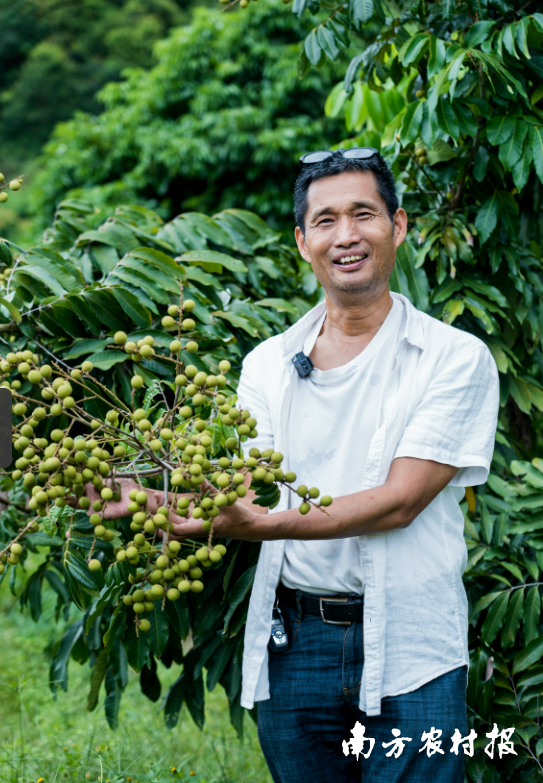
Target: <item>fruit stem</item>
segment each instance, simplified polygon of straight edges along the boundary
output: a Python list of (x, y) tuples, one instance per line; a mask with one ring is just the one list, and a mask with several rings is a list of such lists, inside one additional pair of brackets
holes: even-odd
[(4, 549), (0, 551), (0, 556), (6, 554), (10, 548), (13, 543), (17, 543), (24, 535), (28, 533), (35, 523), (39, 520), (39, 516), (36, 516), (35, 518), (28, 522), (26, 526), (21, 530), (15, 538), (10, 541)]

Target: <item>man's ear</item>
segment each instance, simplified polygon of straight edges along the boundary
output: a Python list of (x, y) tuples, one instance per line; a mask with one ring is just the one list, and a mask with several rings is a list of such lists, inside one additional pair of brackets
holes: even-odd
[(400, 246), (405, 239), (407, 231), (407, 214), (403, 208), (399, 208), (394, 215), (393, 230), (393, 237), (396, 249)]
[(311, 263), (311, 258), (306, 245), (305, 240), (305, 236), (300, 227), (295, 227), (295, 237), (298, 249), (303, 259), (309, 263)]

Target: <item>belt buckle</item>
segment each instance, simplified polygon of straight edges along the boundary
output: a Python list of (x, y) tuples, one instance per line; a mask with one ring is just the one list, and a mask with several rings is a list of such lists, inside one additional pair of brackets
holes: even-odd
[(324, 615), (323, 601), (341, 603), (346, 603), (351, 599), (346, 598), (320, 597), (319, 598), (319, 606), (321, 617), (324, 623), (329, 624), (345, 625), (349, 626), (353, 623), (350, 621), (335, 621), (327, 620)]

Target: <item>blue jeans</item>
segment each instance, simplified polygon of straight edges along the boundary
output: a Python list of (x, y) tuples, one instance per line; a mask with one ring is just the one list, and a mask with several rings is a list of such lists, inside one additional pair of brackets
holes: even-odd
[[(467, 666), (459, 667), (429, 682), (413, 692), (382, 699), (380, 716), (369, 717), (359, 709), (360, 680), (364, 661), (362, 623), (340, 626), (325, 624), (319, 616), (302, 615), (300, 610), (280, 605), (291, 644), (287, 652), (269, 654), (270, 699), (258, 703), (258, 733), (263, 753), (275, 783), (464, 783), (464, 752), (461, 745), (457, 755), (451, 752), (451, 738), (457, 727), (464, 738), (468, 735), (466, 701)], [(351, 731), (357, 721), (365, 727), (366, 737), (376, 739), (368, 759), (344, 754), (343, 743), (352, 739)], [(441, 730), (441, 749), (445, 753), (418, 751), (428, 742), (421, 737), (433, 728)], [(395, 747), (391, 744), (385, 749), (382, 744), (394, 741), (393, 729), (400, 729), (401, 737), (410, 738), (399, 755), (385, 756)], [(366, 740), (361, 752), (367, 755), (370, 744)]]

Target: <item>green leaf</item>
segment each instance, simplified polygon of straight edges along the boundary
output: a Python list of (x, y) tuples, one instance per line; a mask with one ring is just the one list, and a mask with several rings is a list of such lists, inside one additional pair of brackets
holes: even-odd
[(185, 674), (183, 672), (180, 677), (172, 684), (165, 698), (164, 707), (164, 714), (166, 727), (170, 730), (177, 725), (184, 697)]
[(519, 159), (512, 169), (513, 181), (519, 192), (524, 188), (528, 181), (531, 169), (531, 165), (533, 157), (533, 146), (530, 138), (527, 138), (523, 149)]
[(203, 602), (194, 620), (193, 627), (193, 632), (195, 637), (203, 636), (207, 632), (212, 629), (224, 610), (222, 602), (218, 601), (216, 596), (212, 596)]
[(110, 289), (113, 295), (123, 310), (138, 326), (143, 327), (151, 326), (152, 322), (152, 318), (150, 312), (141, 303), (135, 295), (129, 291), (115, 286)]
[(494, 640), (500, 631), (502, 627), (503, 620), (507, 610), (510, 596), (509, 592), (504, 592), (493, 604), (485, 620), (481, 629), (481, 635), (486, 644), (491, 645)]
[(32, 251), (27, 257), (32, 264), (40, 267), (53, 276), (65, 290), (79, 289), (85, 285), (85, 281), (80, 271), (67, 262), (60, 256), (56, 254), (50, 254), (48, 258)]
[(238, 639), (232, 636), (225, 644), (221, 645), (210, 661), (207, 666), (207, 675), (206, 686), (208, 691), (212, 691), (220, 679), (224, 671), (234, 652)]
[(176, 261), (166, 254), (158, 250), (151, 248), (141, 247), (129, 252), (125, 258), (133, 257), (138, 258), (168, 274), (172, 279), (178, 279), (182, 271)]
[(259, 306), (272, 308), (280, 312), (287, 312), (295, 316), (299, 316), (299, 311), (297, 307), (283, 299), (275, 298), (269, 298), (256, 301), (254, 304)]
[(526, 648), (521, 651), (515, 658), (513, 664), (513, 674), (517, 674), (520, 672), (525, 670), (534, 663), (538, 662), (543, 655), (543, 635), (540, 635), (527, 644)]
[(396, 262), (389, 280), (390, 290), (394, 292), (399, 293), (407, 297), (410, 302), (413, 302), (412, 295), (410, 291), (406, 275), (398, 261)]
[(442, 68), (445, 62), (446, 49), (445, 48), (445, 42), (441, 39), (433, 35), (430, 36), (429, 51), (429, 59), (427, 69), (429, 79), (436, 75)]
[(170, 299), (165, 292), (168, 292), (179, 295), (180, 289), (179, 281), (183, 276), (183, 269), (178, 266), (178, 272), (175, 278), (161, 269), (139, 259), (127, 255), (117, 266), (110, 279), (113, 283), (116, 278), (126, 281), (143, 288), (153, 300), (164, 304), (169, 303)]
[(397, 114), (391, 122), (386, 125), (383, 131), (381, 138), (381, 148), (386, 147), (394, 141), (396, 132), (402, 121), (403, 117), (405, 113), (405, 107)]
[(483, 204), (478, 213), (474, 224), (479, 236), (480, 243), (483, 244), (487, 241), (497, 224), (497, 208), (498, 204), (497, 195), (497, 191)]
[(488, 38), (491, 29), (495, 23), (494, 21), (480, 21), (470, 26), (464, 37), (464, 46), (467, 48), (473, 48), (479, 45)]
[(501, 293), (499, 289), (494, 286), (476, 279), (470, 275), (465, 275), (463, 279), (466, 285), (473, 290), (488, 297), (502, 307), (506, 308), (508, 306), (508, 302), (505, 296)]
[(109, 665), (108, 655), (105, 649), (101, 649), (98, 654), (91, 670), (91, 676), (90, 689), (87, 701), (87, 711), (93, 711), (98, 703), (99, 691)]
[(121, 600), (117, 605), (111, 617), (109, 626), (103, 638), (103, 642), (108, 653), (112, 652), (117, 633), (122, 625), (123, 628), (126, 616), (126, 609), (124, 604)]
[(450, 102), (444, 98), (441, 98), (437, 105), (437, 119), (439, 127), (454, 140), (458, 139), (459, 131), (458, 120)]
[(70, 548), (65, 557), (64, 564), (66, 569), (73, 578), (84, 588), (88, 591), (94, 591), (98, 592), (100, 588), (100, 584), (97, 575), (89, 569), (87, 563), (80, 553)]
[[(543, 518), (541, 514), (535, 514), (527, 521), (514, 523), (510, 528), (510, 533), (514, 535), (520, 534), (524, 535), (530, 533), (541, 531), (543, 532)], [(521, 501), (522, 504), (525, 501)]]
[(207, 273), (198, 267), (189, 267), (186, 271), (186, 277), (188, 280), (192, 280), (203, 285), (216, 287), (222, 289), (223, 287), (220, 278)]
[(347, 95), (344, 89), (343, 82), (337, 83), (326, 99), (325, 108), (325, 115), (333, 118), (338, 117), (344, 108)]
[(317, 29), (317, 39), (322, 50), (329, 59), (334, 60), (339, 53), (339, 48), (333, 31), (328, 26), (319, 26)]
[(91, 627), (95, 621), (103, 612), (106, 606), (113, 602), (114, 596), (120, 588), (116, 585), (112, 584), (103, 587), (98, 597), (94, 602), (88, 614), (85, 629), (86, 634), (88, 634)]
[(526, 461), (513, 460), (510, 465), (511, 471), (515, 476), (524, 476), (530, 485), (538, 489), (543, 489), (543, 472), (537, 467), (537, 463), (533, 464)]
[(373, 0), (350, 0), (350, 4), (351, 10), (354, 20), (365, 24), (370, 21), (374, 11)]
[(304, 51), (310, 63), (316, 67), (320, 61), (321, 55), (321, 48), (317, 38), (316, 30), (312, 30), (305, 40), (304, 45)]
[(238, 273), (247, 271), (246, 265), (241, 261), (223, 253), (207, 250), (193, 250), (180, 255), (180, 261), (193, 265), (201, 265), (206, 271), (213, 272), (221, 272), (223, 267), (229, 271)]
[(137, 634), (135, 625), (132, 618), (129, 618), (123, 636), (123, 643), (127, 656), (128, 663), (136, 672), (140, 672), (148, 660), (150, 650), (144, 632)]
[(150, 656), (149, 664), (142, 669), (140, 675), (140, 684), (142, 692), (147, 698), (154, 702), (159, 700), (161, 692), (161, 684), (157, 674), (157, 669), (155, 657)]
[(404, 241), (399, 247), (397, 251), (397, 261), (405, 274), (407, 281), (415, 306), (425, 312), (428, 308), (429, 287), (426, 273), (422, 267), (417, 269), (415, 266), (416, 262), (416, 252), (408, 241)]
[(447, 161), (455, 158), (457, 154), (451, 146), (442, 139), (437, 139), (434, 143), (432, 148), (427, 155), (428, 161), (431, 166), (441, 162)]
[(408, 105), (407, 109), (404, 115), (400, 132), (400, 140), (403, 146), (406, 146), (416, 139), (419, 133), (423, 115), (423, 103), (419, 100)]
[(40, 281), (49, 288), (51, 292), (58, 296), (63, 296), (67, 291), (49, 272), (35, 265), (25, 264), (20, 266), (18, 271), (13, 274), (14, 278), (20, 273), (27, 275)]
[(403, 44), (398, 53), (398, 60), (405, 66), (407, 66), (415, 61), (429, 44), (430, 40), (430, 36), (426, 33), (418, 33)]
[(524, 588), (514, 591), (508, 606), (503, 622), (503, 626), (501, 634), (501, 644), (504, 649), (513, 645), (523, 616), (524, 596)]
[(517, 682), (517, 688), (521, 688), (528, 687), (532, 685), (536, 685), (543, 682), (543, 666), (539, 665), (534, 667), (520, 676)]
[(228, 611), (224, 619), (224, 630), (228, 630), (228, 625), (235, 610), (247, 594), (252, 586), (257, 567), (253, 566), (241, 575), (238, 579), (232, 591), (229, 596), (230, 604)]
[(543, 127), (537, 125), (533, 130), (533, 157), (536, 173), (543, 184)]
[(227, 321), (233, 325), (242, 329), (248, 333), (251, 337), (258, 337), (258, 329), (245, 317), (234, 313), (217, 310), (213, 312), (213, 318), (218, 317)]
[(501, 145), (505, 143), (513, 133), (515, 122), (514, 118), (502, 115), (496, 115), (486, 124), (487, 137), (489, 142), (494, 145)]
[(445, 19), (451, 19), (456, 3), (456, 0), (442, 0), (442, 14)]
[(0, 305), (4, 306), (8, 311), (11, 316), (16, 323), (21, 323), (22, 317), (18, 308), (11, 302), (0, 296)]
[[(529, 413), (531, 409), (532, 403), (529, 391), (527, 384), (520, 379), (510, 375), (509, 378), (509, 390), (511, 395), (521, 410), (525, 413)], [(529, 503), (522, 501), (520, 508), (525, 507), (529, 507)]]
[(177, 602), (166, 600), (166, 612), (170, 622), (176, 632), (181, 639), (185, 639), (188, 637), (190, 629), (190, 618), (185, 596), (181, 595), (181, 597)]
[(470, 613), (469, 620), (470, 623), (476, 618), (478, 614), (496, 600), (499, 596), (503, 594), (503, 591), (496, 591), (498, 592), (489, 593), (481, 597), (477, 602)]
[(110, 273), (117, 263), (119, 259), (117, 251), (114, 247), (106, 244), (92, 243), (89, 248), (91, 257), (102, 273), (104, 277)]
[(95, 230), (91, 230), (81, 234), (78, 238), (78, 245), (82, 245), (87, 242), (97, 242), (117, 248), (119, 243), (117, 239), (105, 231)]
[[(520, 511), (524, 509), (537, 509), (543, 507), (543, 494), (539, 494), (535, 495), (530, 495), (524, 498), (517, 499), (511, 506), (511, 511)], [(521, 401), (517, 401), (515, 394), (512, 395), (520, 408)], [(515, 379), (515, 380), (518, 385), (518, 379)], [(513, 394), (513, 390), (511, 386), (511, 391)], [(517, 523), (518, 526), (523, 523)]]
[(153, 603), (153, 610), (144, 616), (148, 619), (151, 625), (150, 630), (145, 634), (147, 642), (152, 653), (157, 657), (161, 656), (168, 642), (169, 630), (168, 615), (163, 611), (159, 602)]
[(55, 695), (57, 686), (60, 686), (66, 693), (68, 685), (68, 664), (73, 647), (83, 634), (83, 621), (79, 620), (70, 626), (62, 638), (52, 661), (50, 671), (50, 688)]
[(0, 239), (0, 262), (7, 266), (7, 267), (11, 267), (13, 263), (13, 259), (9, 244), (4, 239)]
[(528, 131), (528, 125), (523, 119), (515, 119), (512, 132), (507, 141), (500, 146), (499, 155), (499, 159), (506, 169), (512, 169), (520, 159), (525, 138)]
[(528, 33), (529, 19), (526, 16), (517, 22), (515, 30), (515, 38), (519, 49), (527, 59), (530, 59), (531, 57), (528, 45)]
[(109, 726), (112, 730), (118, 729), (118, 716), (122, 694), (122, 690), (114, 675), (111, 666), (106, 675), (106, 697), (104, 703), (105, 716)]
[(95, 367), (106, 371), (116, 364), (124, 362), (128, 358), (128, 354), (121, 350), (111, 350), (107, 351), (100, 351), (87, 357), (88, 360), (92, 362)]
[(515, 46), (514, 42), (515, 34), (515, 24), (511, 24), (506, 26), (503, 32), (503, 44), (509, 54), (517, 59), (519, 59)]
[(102, 340), (98, 339), (85, 339), (75, 342), (72, 347), (63, 357), (66, 360), (77, 358), (83, 355), (93, 353), (105, 349), (107, 345), (112, 344), (114, 340), (111, 338)]
[(523, 617), (524, 644), (527, 645), (538, 637), (541, 607), (541, 599), (538, 586), (534, 586), (529, 589), (524, 606)]

